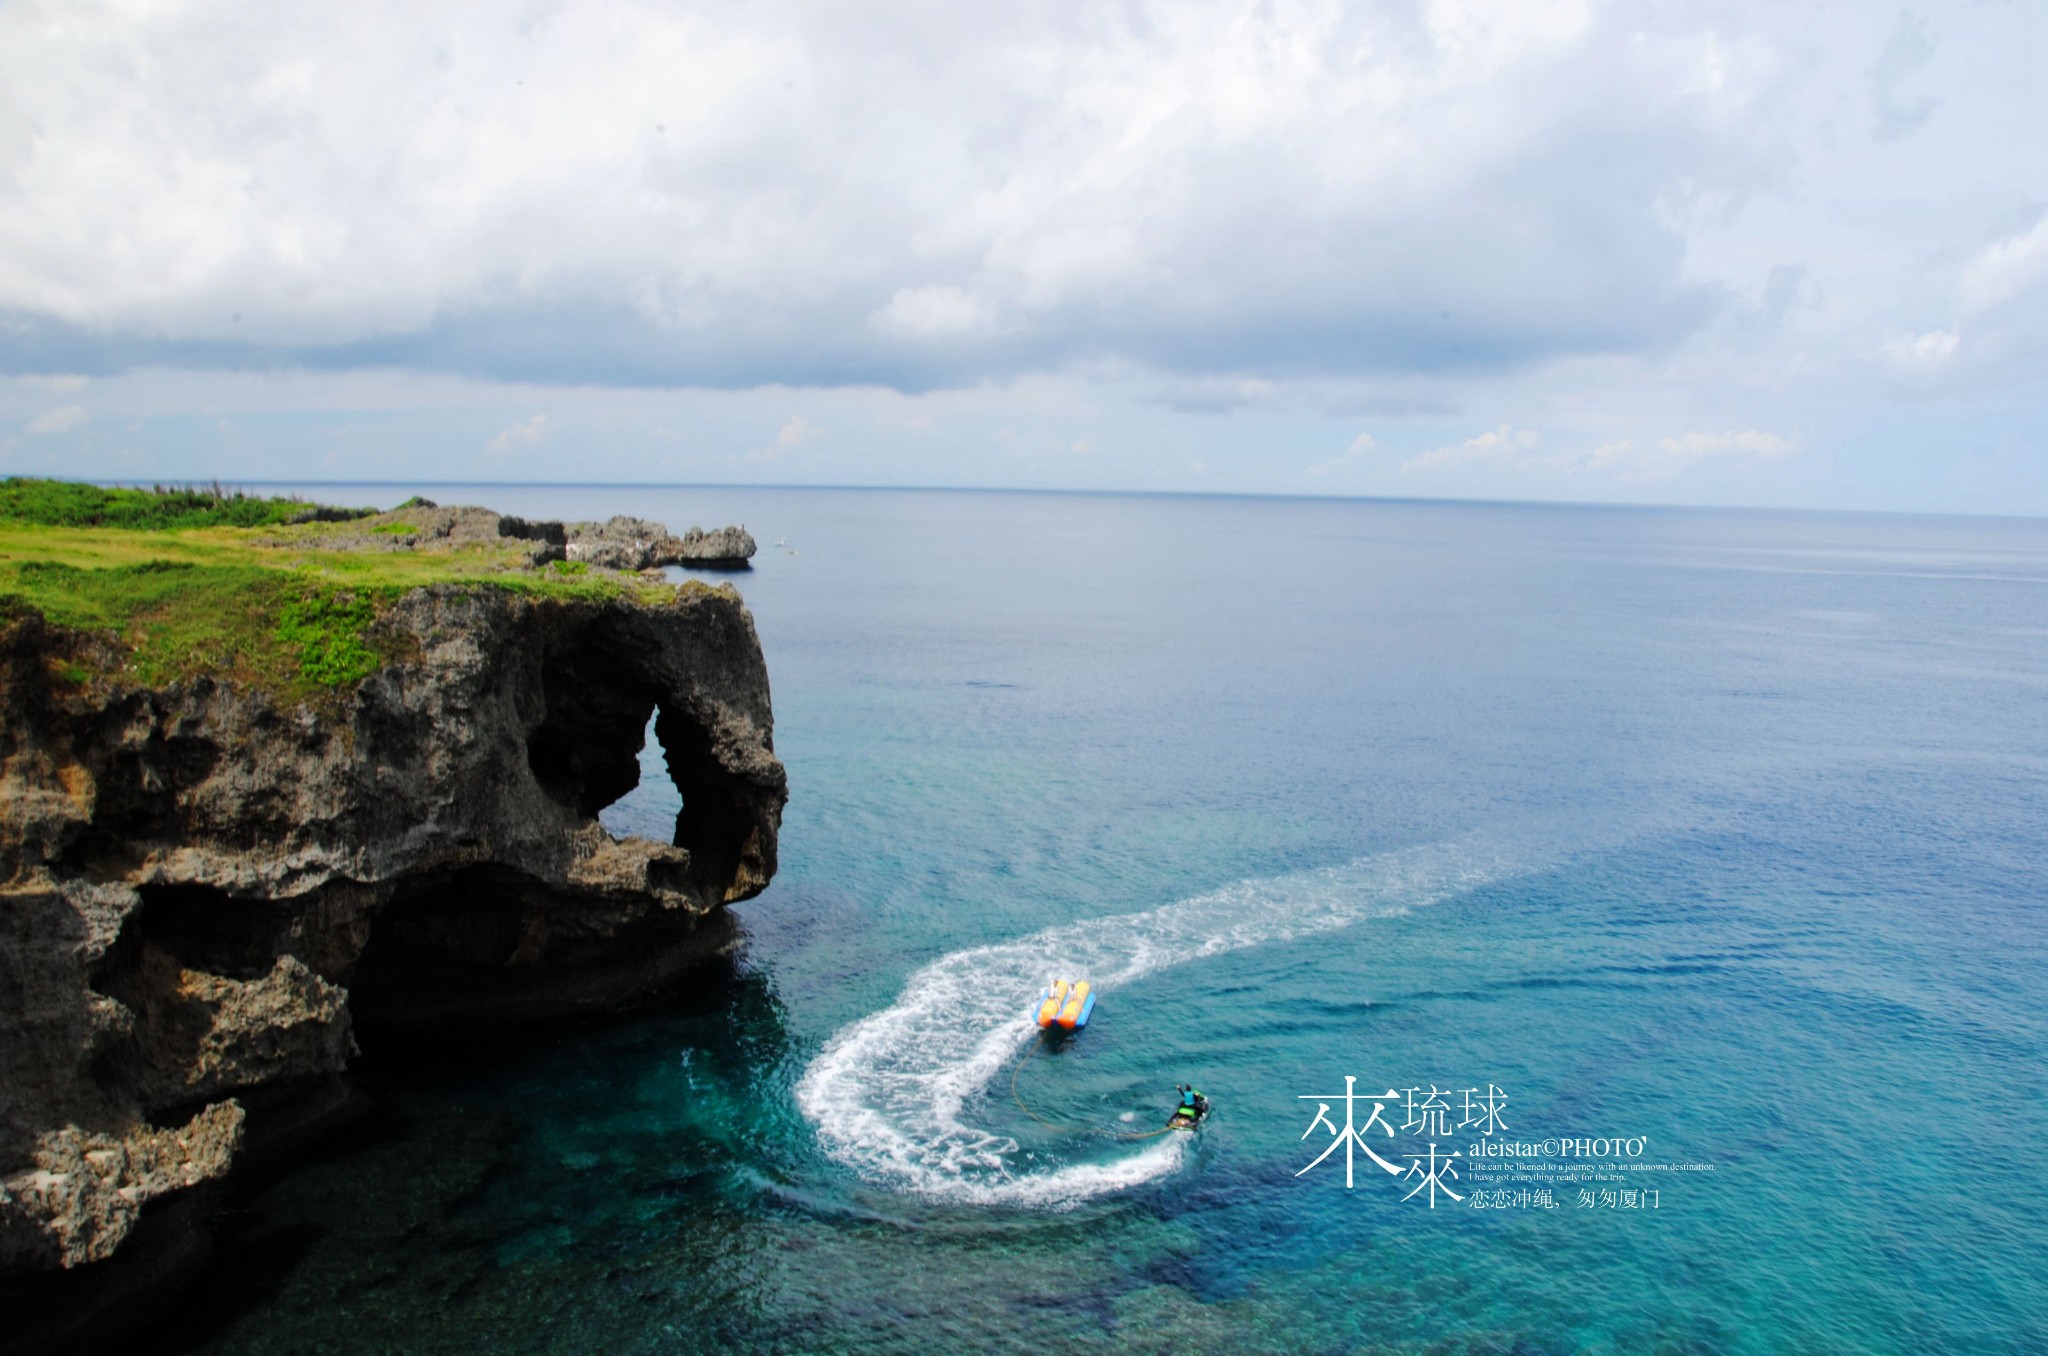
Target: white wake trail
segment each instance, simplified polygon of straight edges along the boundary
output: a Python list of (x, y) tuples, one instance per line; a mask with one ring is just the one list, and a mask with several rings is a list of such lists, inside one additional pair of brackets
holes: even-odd
[(1101, 992), (1188, 961), (1271, 943), (1282, 943), (1439, 902), (1512, 872), (1514, 865), (1463, 840), (1366, 857), (1341, 866), (1236, 884), (1147, 911), (1056, 926), (1018, 940), (951, 953), (915, 972), (894, 1004), (841, 1030), (809, 1066), (795, 1092), (828, 1154), (875, 1180), (926, 1197), (982, 1204), (1063, 1205), (1133, 1186), (1171, 1171), (1181, 1160), (1187, 1137), (1175, 1134), (1111, 1162), (1019, 1170), (1016, 1139), (965, 1123), (962, 1109), (1038, 1034), (1026, 1011), (1049, 975), (1088, 977)]

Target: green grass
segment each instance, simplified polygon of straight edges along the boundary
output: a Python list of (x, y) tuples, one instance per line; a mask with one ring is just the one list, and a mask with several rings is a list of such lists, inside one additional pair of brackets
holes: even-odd
[(418, 533), (420, 529), (415, 525), (395, 521), (372, 526), (369, 530), (372, 534), (393, 535), (413, 535)]
[[(178, 530), (219, 526), (254, 527), (287, 523), (300, 514), (319, 508), (307, 501), (254, 497), (219, 486), (142, 489), (109, 488), (87, 483), (15, 477), (0, 482), (0, 523), (40, 526), (100, 527), (150, 531)], [(367, 515), (375, 510), (343, 511)]]
[(274, 630), (277, 640), (298, 656), (300, 677), (326, 688), (353, 685), (381, 667), (383, 657), (370, 645), (367, 634), (378, 613), (373, 596), (363, 592), (323, 592), (314, 589), (281, 607)]
[[(332, 523), (283, 524), (274, 516), (257, 525), (201, 524), (155, 530), (131, 525), (158, 519), (177, 522), (187, 491), (170, 491), (160, 506), (128, 504), (125, 525), (32, 522), (0, 511), (0, 618), (32, 606), (57, 626), (111, 637), (126, 677), (156, 686), (206, 676), (264, 689), (289, 702), (339, 694), (408, 652), (409, 638), (381, 621), (398, 598), (423, 585), (459, 583), (545, 597), (599, 600), (626, 597), (654, 606), (674, 599), (674, 588), (574, 565), (532, 570), (518, 542), (490, 542), (442, 552), (334, 549)], [(91, 646), (55, 662), (51, 679), (76, 687), (99, 676), (84, 662)], [(65, 493), (38, 490), (16, 494), (49, 517)], [(6, 490), (61, 483), (4, 481)], [(215, 505), (282, 503), (229, 498)]]

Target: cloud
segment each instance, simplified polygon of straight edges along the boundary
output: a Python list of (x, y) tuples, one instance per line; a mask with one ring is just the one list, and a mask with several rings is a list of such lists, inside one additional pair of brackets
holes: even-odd
[(1773, 267), (1767, 277), (1761, 300), (1760, 308), (1766, 320), (1774, 323), (1782, 320), (1799, 302), (1808, 285), (1808, 270), (1801, 265), (1781, 264)]
[(502, 454), (518, 446), (537, 442), (547, 434), (551, 423), (550, 416), (545, 413), (537, 413), (506, 428), (490, 438), (486, 445), (488, 451), (494, 454)]
[(881, 1), (834, 9), (782, 3), (704, 9), (578, 0), (518, 12), (442, 1), (275, 6), (264, 24), (235, 24), (199, 1), (25, 0), (0, 8), (0, 123), (36, 133), (0, 141), (0, 314), (20, 333), (0, 344), (0, 364), (65, 359), (90, 372), (145, 365), (429, 368), (508, 380), (729, 387), (880, 384), (921, 391), (1109, 362), (1160, 375), (1275, 380), (1513, 369), (1570, 354), (1665, 352), (1723, 305), (1723, 288), (1688, 274), (1685, 201), (1742, 194), (1773, 143), (1769, 44), (1724, 41), (1711, 20), (1572, 0), (1421, 6), (1324, 0), (1250, 9), (1234, 0), (1032, 5), (973, 15)]
[(1883, 347), (1894, 368), (1911, 377), (1932, 378), (1949, 371), (1970, 372), (2003, 364), (2009, 367), (2034, 364), (2048, 343), (2048, 215), (2041, 216), (2030, 228), (2002, 235), (1967, 258), (1957, 273), (1950, 306), (1954, 317), (1950, 325), (1894, 339)]
[(1324, 478), (1358, 466), (1371, 453), (1377, 449), (1377, 443), (1370, 433), (1360, 432), (1349, 444), (1344, 451), (1335, 458), (1309, 466), (1308, 473), (1312, 478)]
[(1886, 353), (1899, 368), (1917, 371), (1932, 371), (1947, 366), (1954, 357), (1960, 342), (1959, 334), (1953, 329), (1931, 331), (1893, 341), (1886, 346)]
[(1180, 412), (1219, 413), (1272, 402), (1280, 388), (1272, 379), (1238, 374), (1195, 374), (1175, 377), (1154, 387), (1149, 398), (1155, 403)]
[(1796, 443), (1781, 435), (1755, 429), (1715, 433), (1693, 432), (1653, 439), (1622, 438), (1602, 443), (1589, 452), (1545, 452), (1538, 432), (1505, 424), (1460, 443), (1442, 446), (1400, 465), (1403, 474), (1457, 468), (1532, 473), (1552, 477), (1592, 474), (1626, 484), (1668, 481), (1703, 463), (1758, 464), (1784, 459), (1796, 452)]
[(69, 432), (89, 422), (91, 417), (89, 411), (84, 407), (74, 403), (47, 410), (28, 422), (23, 430), (31, 435), (55, 435)]
[(1621, 440), (1601, 445), (1583, 457), (1563, 462), (1566, 469), (1607, 474), (1626, 483), (1669, 480), (1706, 461), (1717, 461), (1753, 464), (1781, 460), (1794, 454), (1797, 444), (1782, 436), (1758, 429), (1717, 433), (1693, 432), (1648, 442)]
[(1514, 462), (1540, 445), (1540, 435), (1536, 430), (1516, 429), (1504, 422), (1494, 430), (1482, 433), (1459, 444), (1445, 445), (1402, 463), (1399, 470), (1408, 473), (1477, 464)]
[[(543, 409), (573, 424), (592, 466), (674, 454), (703, 477), (745, 466), (789, 478), (1172, 487), (1198, 457), (1216, 488), (1411, 488), (1628, 497), (1622, 477), (1691, 472), (1718, 496), (1756, 453), (1696, 454), (1673, 429), (1794, 430), (1816, 454), (1797, 476), (1756, 475), (1758, 494), (1955, 505), (1951, 462), (1988, 448), (2038, 478), (2048, 367), (2048, 150), (2012, 130), (2048, 121), (2041, 6), (1832, 6), (1825, 20), (1762, 0), (1643, 7), (1618, 0), (1046, 0), (972, 11), (911, 1), (558, 0), (504, 8), (444, 0), (278, 1), (253, 25), (208, 0), (16, 0), (0, 6), (0, 375), (1, 411), (23, 449), (123, 475), (130, 456), (242, 474), (261, 444), (273, 475), (374, 438), (458, 476), (480, 442), (532, 454), (514, 422)], [(48, 406), (90, 399), (102, 437), (28, 439), (19, 430)], [(238, 416), (236, 438), (193, 441), (194, 388)], [(832, 434), (778, 455), (776, 430), (799, 407)], [(1481, 417), (1541, 427), (1536, 445), (1486, 441)], [(1367, 426), (1377, 450), (1343, 450)]]
[(950, 285), (898, 289), (887, 305), (870, 315), (870, 324), (879, 332), (890, 336), (918, 339), (938, 339), (973, 333), (989, 328), (993, 319), (992, 310), (983, 300)]
[(825, 431), (798, 414), (793, 414), (779, 429), (772, 444), (748, 452), (747, 457), (751, 460), (773, 460), (821, 435)]
[(1868, 75), (1875, 119), (1874, 134), (1880, 142), (1897, 141), (1923, 126), (1939, 106), (1939, 101), (1929, 96), (1907, 97), (1901, 86), (1927, 67), (1937, 46), (1925, 21), (1903, 11)]
[(1977, 253), (1962, 270), (1957, 287), (1957, 302), (1965, 314), (1986, 312), (2035, 290), (2048, 276), (2048, 215), (2044, 215), (2031, 229), (2003, 237)]
[(23, 373), (15, 379), (34, 388), (56, 393), (67, 393), (84, 389), (91, 381), (86, 375), (63, 373)]

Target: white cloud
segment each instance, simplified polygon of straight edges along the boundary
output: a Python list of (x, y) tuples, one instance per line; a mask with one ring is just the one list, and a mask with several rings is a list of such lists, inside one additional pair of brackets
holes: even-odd
[(2003, 235), (1969, 256), (1957, 270), (1948, 306), (1954, 318), (1947, 327), (1906, 334), (1883, 345), (1884, 354), (1900, 374), (1932, 382), (1947, 375), (1975, 379), (2002, 366), (2014, 374), (2038, 371), (2041, 356), (2048, 351), (2048, 216), (2042, 216), (2028, 229)]
[(487, 440), (487, 450), (494, 454), (502, 454), (517, 446), (537, 442), (548, 433), (551, 422), (548, 413), (537, 413), (504, 429)]
[[(2013, 131), (2048, 124), (2048, 6), (1831, 7), (1825, 17), (1761, 0), (1642, 7), (1619, 0), (1137, 0), (950, 9), (914, 1), (559, 0), (509, 9), (448, 0), (277, 1), (258, 25), (211, 0), (13, 0), (0, 6), (0, 374), (0, 418), (56, 460), (81, 460), (97, 438), (29, 439), (18, 430), (92, 381), (93, 428), (135, 429), (103, 455), (236, 467), (260, 419), (209, 451), (172, 418), (205, 389), (234, 415), (332, 408), (383, 420), (425, 473), (461, 474), (487, 431), (541, 409), (577, 428), (580, 461), (630, 468), (633, 419), (688, 435), (661, 443), (702, 474), (1171, 487), (1199, 457), (1217, 488), (1395, 489), (1436, 466), (1445, 492), (1603, 494), (1690, 455), (1674, 416), (1732, 429), (1793, 429), (1820, 456), (1759, 492), (1914, 506), (1973, 448), (2033, 467), (2048, 406), (2048, 140)], [(767, 465), (744, 460), (797, 407), (833, 434)], [(1544, 432), (1536, 447), (1453, 436), (1508, 411)], [(489, 440), (513, 457), (550, 425)], [(271, 421), (277, 475), (300, 453)], [(1380, 449), (1340, 452), (1369, 424)], [(1740, 470), (1744, 452), (1689, 463)], [(990, 437), (1014, 425), (1028, 456)], [(1086, 432), (1090, 455), (1054, 457)]]
[(979, 298), (956, 287), (935, 285), (899, 289), (886, 305), (870, 315), (870, 323), (878, 332), (891, 336), (917, 339), (945, 338), (987, 330), (993, 321), (992, 309)]
[(1590, 452), (1538, 452), (1544, 442), (1536, 431), (1503, 425), (1461, 443), (1444, 445), (1402, 464), (1404, 474), (1455, 468), (1532, 473), (1554, 478), (1589, 473), (1626, 484), (1667, 481), (1702, 463), (1756, 464), (1783, 459), (1795, 453), (1797, 444), (1784, 436), (1756, 429), (1711, 433), (1698, 431), (1652, 439), (1622, 438), (1601, 443)]
[(1371, 433), (1361, 432), (1353, 439), (1342, 453), (1328, 461), (1312, 464), (1308, 469), (1309, 477), (1321, 479), (1352, 469), (1360, 465), (1368, 455), (1377, 449), (1377, 444)]
[(59, 373), (27, 373), (19, 375), (16, 380), (31, 387), (53, 393), (69, 393), (84, 389), (90, 383), (90, 378), (82, 374)]
[(1686, 276), (1683, 228), (1659, 205), (1677, 192), (1736, 192), (1752, 147), (1778, 138), (1765, 104), (1779, 59), (1764, 42), (1728, 42), (1713, 21), (1583, 1), (1411, 5), (1318, 0), (1255, 9), (1235, 0), (1137, 0), (1131, 5), (1047, 4), (968, 14), (894, 4), (701, 6), (569, 0), (528, 12), (433, 0), (277, 4), (251, 25), (199, 0), (22, 0), (0, 8), (0, 126), (36, 131), (0, 139), (0, 307), (98, 340), (126, 337), (204, 362), (241, 361), (249, 344), (325, 362), (435, 366), (504, 377), (719, 385), (888, 383), (915, 390), (1112, 356), (1156, 372), (1254, 377), (1509, 366), (1562, 353), (1655, 349), (1696, 326), (1713, 296)]
[(54, 435), (69, 432), (89, 422), (91, 417), (89, 411), (81, 405), (71, 404), (49, 409), (29, 421), (23, 430), (30, 435)]
[(1961, 272), (1957, 288), (1957, 301), (1965, 314), (1979, 313), (1993, 309), (2038, 287), (2048, 276), (2048, 216), (2043, 216), (2030, 230), (2003, 237), (1975, 255)]
[(825, 431), (799, 414), (793, 414), (779, 429), (774, 440), (770, 445), (750, 451), (747, 455), (750, 460), (774, 460), (821, 435)]
[(1402, 463), (1400, 470), (1407, 473), (1478, 464), (1502, 464), (1516, 461), (1540, 445), (1540, 435), (1536, 430), (1518, 429), (1504, 422), (1494, 430), (1482, 433), (1461, 443), (1442, 446)]
[(1915, 371), (1934, 371), (1946, 366), (1954, 358), (1960, 343), (1960, 335), (1953, 329), (1931, 331), (1893, 341), (1886, 346), (1886, 353), (1898, 367)]
[(1625, 439), (1602, 444), (1589, 454), (1560, 463), (1567, 470), (1604, 473), (1624, 482), (1645, 482), (1669, 480), (1706, 461), (1759, 463), (1785, 459), (1797, 451), (1794, 441), (1759, 429), (1714, 433), (1694, 432), (1642, 442)]

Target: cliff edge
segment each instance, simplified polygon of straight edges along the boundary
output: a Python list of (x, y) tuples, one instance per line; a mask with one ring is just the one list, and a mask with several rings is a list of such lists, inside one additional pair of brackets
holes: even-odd
[[(0, 1283), (97, 1268), (126, 1255), (161, 1274), (194, 1246), (194, 1228), (148, 1227), (225, 1175), (266, 1120), (286, 1128), (332, 1100), (359, 1024), (434, 1028), (558, 1014), (648, 994), (721, 942), (721, 907), (760, 892), (773, 873), (786, 776), (773, 751), (768, 676), (751, 618), (732, 589), (596, 577), (586, 567), (535, 560), (532, 544), (561, 536), (517, 525), (500, 555), (465, 560), (474, 578), (348, 586), (299, 582), (322, 567), (317, 536), (247, 546), (267, 553), (246, 597), (263, 599), (269, 571), (291, 571), (265, 626), (309, 679), (264, 681), (256, 658), (169, 674), (175, 643), (147, 630), (61, 625), (22, 594), (0, 601)], [(670, 842), (617, 838), (597, 822), (598, 811), (636, 785), (649, 720), (683, 804)], [(41, 565), (0, 535), (0, 570), (48, 592)]]

